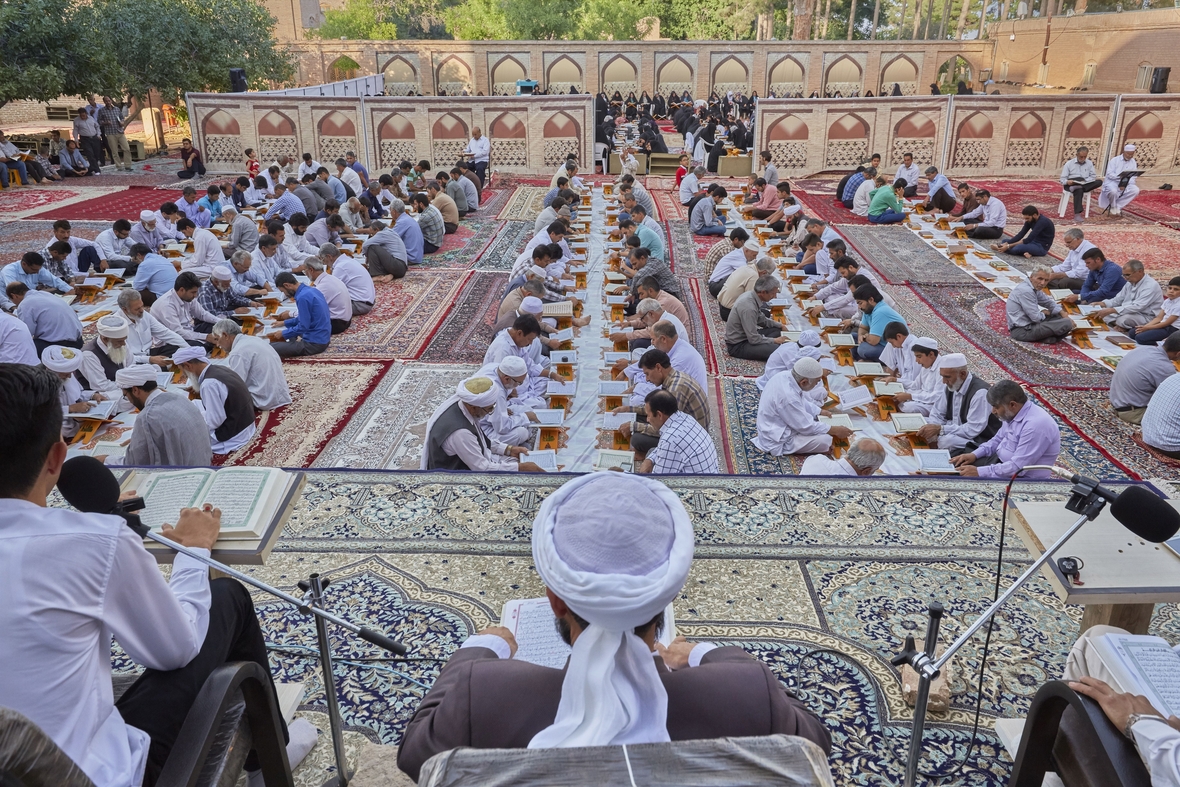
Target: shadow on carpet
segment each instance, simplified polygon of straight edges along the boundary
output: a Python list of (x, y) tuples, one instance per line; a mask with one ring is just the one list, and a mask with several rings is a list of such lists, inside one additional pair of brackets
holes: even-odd
[(420, 360), (424, 362), (449, 363), (481, 363), (489, 345), (494, 337), (493, 326), (508, 277), (507, 273), (491, 273), (477, 272), (467, 280), (455, 300), (455, 307), (420, 355)]

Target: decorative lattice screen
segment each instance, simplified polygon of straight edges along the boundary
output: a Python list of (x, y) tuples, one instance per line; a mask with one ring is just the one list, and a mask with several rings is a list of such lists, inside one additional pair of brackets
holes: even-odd
[(776, 97), (781, 98), (792, 97), (803, 92), (804, 86), (804, 82), (780, 82), (780, 83), (771, 83), (770, 88), (771, 97)]
[(470, 81), (463, 81), (461, 82), (442, 82), (438, 83), (437, 87), (440, 93), (444, 93), (449, 96), (462, 95), (465, 89), (469, 95), (474, 95), (475, 92)]
[(838, 91), (842, 97), (847, 97), (860, 90), (861, 86), (861, 82), (828, 82), (825, 86), (825, 90), (833, 95)]
[(492, 168), (528, 168), (528, 147), (526, 139), (496, 139), (492, 146), (490, 160)]
[(544, 142), (544, 162), (547, 168), (555, 168), (566, 160), (567, 155), (571, 152), (577, 152), (581, 149), (578, 137), (569, 137), (567, 138), (546, 138)]
[(1043, 139), (1010, 139), (1008, 145), (1005, 158), (1005, 168), (1040, 168), (1043, 160), (1044, 144)]
[(661, 82), (657, 88), (657, 92), (666, 97), (673, 91), (680, 95), (685, 91), (694, 89), (692, 83), (688, 82)]
[(385, 81), (385, 94), (388, 96), (408, 96), (411, 92), (420, 93), (419, 82), (395, 82)]
[[(444, 165), (450, 165), (457, 161), (461, 152), (465, 149), (467, 142), (463, 139), (444, 139), (442, 140), (434, 140), (433, 145), (433, 156), (436, 167), (441, 167)], [(493, 146), (493, 155), (495, 155), (495, 148), (500, 143), (496, 142)]]
[(956, 143), (953, 161), (953, 165), (958, 168), (983, 168), (988, 166), (992, 141), (989, 137), (988, 139), (959, 139)]
[(321, 136), (320, 141), (319, 160), (323, 162), (333, 162), (338, 158), (342, 158), (348, 150), (356, 153), (356, 136)]
[(381, 140), (380, 144), (381, 164), (384, 169), (391, 169), (398, 165), (401, 161), (406, 160), (413, 162), (417, 159), (415, 140), (397, 139), (399, 140)]
[(259, 158), (263, 161), (273, 161), (282, 156), (286, 156), (290, 159), (299, 160), (299, 153), (295, 136), (259, 136)]
[(617, 82), (604, 82), (602, 89), (608, 96), (613, 96), (614, 92), (618, 91), (625, 100), (630, 92), (635, 92), (637, 97), (640, 92), (639, 86), (637, 81), (621, 81)]
[[(897, 82), (903, 96), (914, 96), (918, 94), (918, 82), (913, 81), (907, 82)], [(883, 82), (877, 95), (881, 96), (892, 95), (892, 90), (894, 82)]]
[(903, 154), (909, 152), (913, 154), (915, 163), (920, 165), (933, 163), (935, 142), (934, 138), (895, 138), (893, 141), (889, 160), (891, 164), (898, 165), (902, 163)]
[[(1062, 163), (1070, 159), (1076, 158), (1076, 152), (1079, 147), (1088, 147), (1091, 161), (1096, 161), (1095, 155), (1100, 148), (1101, 140), (1097, 139), (1067, 138), (1063, 142), (1061, 157)], [(1103, 172), (1096, 170), (1100, 178)], [(1098, 166), (1097, 161), (1094, 166)]]
[(1155, 167), (1158, 161), (1161, 141), (1158, 139), (1137, 140), (1131, 139), (1126, 142), (1135, 145), (1137, 149), (1134, 156), (1139, 168), (1145, 170)]
[(868, 141), (864, 139), (848, 139), (844, 140), (828, 140), (825, 167), (854, 167), (862, 162), (867, 154)]
[(729, 91), (746, 94), (750, 92), (749, 83), (748, 81), (745, 82), (718, 82), (714, 84), (712, 89), (720, 96), (724, 96)]
[(240, 164), (245, 160), (240, 139), (237, 135), (206, 135), (204, 155), (206, 162), (213, 164)]
[(781, 170), (796, 170), (805, 168), (807, 164), (807, 142), (802, 140), (794, 141), (781, 141), (769, 143), (768, 148), (772, 154), (776, 167)]
[(583, 89), (581, 82), (551, 82), (545, 87), (550, 95), (563, 94), (569, 94), (571, 87), (574, 88), (576, 92), (581, 93)]

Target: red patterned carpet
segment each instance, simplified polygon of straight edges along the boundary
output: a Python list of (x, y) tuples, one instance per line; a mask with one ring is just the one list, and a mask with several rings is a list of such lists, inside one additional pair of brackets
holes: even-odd
[[(1101, 249), (1107, 257), (1120, 263), (1133, 259), (1139, 259), (1154, 278), (1163, 282), (1176, 275), (1180, 275), (1180, 233), (1169, 227), (1153, 224), (1092, 226), (1088, 223), (1081, 225), (1087, 239)], [(1061, 242), (1061, 229), (1052, 251), (1055, 256), (1063, 257), (1068, 251)]]
[(80, 196), (80, 192), (68, 188), (62, 185), (55, 184), (41, 188), (25, 187), (18, 187), (8, 188), (0, 192), (0, 214), (13, 214), (28, 211)]
[(1151, 191), (1141, 191), (1140, 195), (1128, 206), (1125, 212), (1133, 213), (1146, 219), (1163, 223), (1170, 223), (1180, 229), (1180, 191), (1174, 190), (1155, 190)]
[[(181, 191), (164, 189), (148, 186), (133, 186), (124, 191), (47, 210), (27, 218), (52, 220), (65, 219), (72, 221), (77, 220), (105, 220), (112, 221), (119, 218), (135, 219), (141, 211), (147, 209), (156, 210), (165, 202), (181, 199)], [(96, 180), (94, 185), (107, 185)]]

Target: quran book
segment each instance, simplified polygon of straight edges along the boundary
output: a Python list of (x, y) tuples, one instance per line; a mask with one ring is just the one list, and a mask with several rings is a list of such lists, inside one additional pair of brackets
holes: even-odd
[(838, 318), (828, 318), (820, 317), (818, 319), (820, 328), (832, 328), (837, 327), (841, 324), (842, 320)]
[(789, 278), (805, 278), (809, 275), (804, 270), (800, 269), (796, 269), (792, 268), (787, 270), (784, 274)]
[(627, 301), (626, 296), (620, 295), (608, 295), (606, 298), (607, 305), (626, 305)]
[(630, 361), (632, 356), (630, 352), (618, 352), (608, 351), (603, 353), (603, 359), (605, 363), (613, 365), (615, 363), (621, 360)]
[(141, 516), (142, 523), (157, 531), (166, 523), (175, 524), (181, 508), (201, 506), (207, 502), (222, 512), (220, 540), (249, 540), (261, 538), (275, 519), (284, 513), (289, 490), (300, 481), (302, 474), (271, 468), (236, 467), (220, 469), (193, 469), (161, 472), (151, 471), (134, 471), (124, 480), (123, 489), (135, 489), (146, 504)]
[(792, 284), (790, 285), (792, 293), (810, 293), (812, 289), (811, 285), (805, 284)]
[(537, 422), (529, 425), (538, 426), (560, 426), (564, 423), (565, 411), (561, 409), (539, 409), (531, 411), (537, 418)]
[(957, 469), (951, 464), (949, 451), (942, 449), (914, 449), (913, 453), (919, 464), (919, 471), (923, 473), (936, 474), (958, 474)]
[(224, 233), (229, 229), (229, 225), (224, 223), (216, 223), (211, 226), (211, 229), (215, 232), (220, 233)]
[(868, 404), (873, 400), (873, 393), (868, 387), (863, 386), (852, 386), (836, 393), (840, 399), (840, 409), (847, 409)]
[(1106, 364), (1112, 368), (1117, 368), (1122, 356), (1114, 355), (1108, 356), (1101, 356), (1101, 361)]
[(627, 278), (624, 274), (611, 271), (606, 271), (604, 274), (606, 281), (614, 283), (623, 283), (627, 281)]
[(894, 428), (900, 433), (904, 433), (915, 432), (927, 423), (925, 418), (920, 414), (892, 414), (891, 418)]
[(609, 431), (617, 430), (623, 423), (635, 423), (637, 417), (637, 413), (612, 413), (608, 412), (603, 415), (603, 422), (602, 429)]
[(630, 382), (626, 381), (604, 381), (599, 382), (598, 391), (598, 396), (622, 396), (630, 386)]
[(84, 413), (72, 413), (70, 417), (80, 420), (90, 419), (95, 420), (107, 420), (113, 417), (115, 409), (118, 404), (121, 400), (111, 399), (99, 402), (95, 402), (93, 407), (88, 411)]
[(839, 333), (828, 333), (827, 338), (828, 344), (833, 347), (845, 346), (849, 347), (857, 345), (854, 337), (849, 334)]
[(874, 382), (874, 390), (877, 396), (894, 395), (905, 392), (904, 385), (898, 382), (889, 383), (883, 382)]
[(769, 301), (768, 305), (772, 307), (777, 306), (788, 307), (793, 305), (793, 300), (786, 298), (777, 297)]
[(555, 380), (549, 380), (547, 383), (546, 395), (566, 395), (573, 396), (576, 392), (577, 384), (575, 380), (566, 382)]
[(556, 453), (555, 449), (544, 449), (540, 450), (532, 450), (522, 457), (522, 461), (529, 461), (534, 463), (547, 472), (558, 472)]
[(560, 341), (571, 341), (574, 337), (573, 328), (571, 327), (550, 333), (550, 338)]
[(88, 277), (83, 280), (82, 286), (91, 287), (96, 287), (100, 289), (104, 288), (107, 283), (106, 277), (100, 276), (95, 277)]
[[(508, 600), (503, 607), (500, 624), (511, 631), (518, 644), (514, 659), (556, 669), (564, 669), (572, 648), (563, 641), (555, 626), (555, 617), (547, 597), (540, 598)], [(664, 612), (664, 627), (658, 641), (668, 647), (675, 637), (675, 622), (671, 603)]]
[(160, 388), (166, 389), (172, 385), (173, 378), (174, 376), (172, 372), (161, 372), (156, 375), (157, 386)]
[(1050, 289), (1049, 293), (1052, 298), (1057, 301), (1063, 300), (1073, 294), (1072, 290), (1066, 289)]
[(801, 308), (806, 309), (804, 310), (823, 306), (823, 302), (819, 300), (815, 299), (807, 299), (801, 301), (800, 304)]
[(599, 449), (596, 458), (593, 469), (596, 471), (601, 470), (608, 470), (613, 467), (617, 467), (628, 473), (634, 472), (634, 463), (635, 459), (634, 452), (609, 449)]
[(1099, 311), (1101, 307), (1088, 304), (1077, 304), (1077, 307), (1082, 315), (1087, 317), (1094, 312)]
[(859, 361), (854, 363), (854, 371), (856, 376), (884, 376), (886, 373), (884, 367), (878, 362), (863, 362)]
[[(577, 362), (577, 352), (572, 350), (564, 351), (553, 350), (550, 354), (550, 361), (554, 364), (572, 364)], [(564, 341), (568, 339), (558, 339)]]
[(1092, 639), (1095, 651), (1114, 679), (1111, 684), (1116, 691), (1146, 696), (1154, 708), (1166, 716), (1180, 715), (1180, 655), (1164, 639), (1154, 636), (1111, 633)]
[(799, 331), (784, 331), (781, 335), (785, 337), (788, 341), (793, 342), (797, 342), (803, 332)]
[(551, 316), (555, 317), (564, 316), (573, 316), (572, 303), (564, 300), (544, 304), (543, 309), (542, 316)]
[(834, 414), (829, 416), (820, 416), (817, 418), (818, 422), (827, 426), (840, 426), (845, 427), (851, 430), (856, 430), (849, 416), (845, 414)]

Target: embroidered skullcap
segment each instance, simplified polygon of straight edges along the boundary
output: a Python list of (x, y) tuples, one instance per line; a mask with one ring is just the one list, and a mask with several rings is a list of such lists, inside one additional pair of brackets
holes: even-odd
[(534, 296), (527, 296), (521, 301), (520, 311), (529, 314), (538, 315), (542, 313), (544, 306), (542, 301), (538, 298)]
[(457, 385), (456, 396), (460, 401), (473, 406), (482, 408), (494, 405), (498, 398), (498, 394), (491, 379), (483, 376), (476, 376), (462, 381)]
[(951, 368), (955, 369), (960, 368), (966, 368), (968, 364), (966, 356), (961, 353), (950, 353), (940, 357), (938, 365), (938, 369)]
[(823, 370), (821, 365), (816, 359), (808, 357), (802, 357), (797, 360), (791, 369), (797, 376), (808, 379), (816, 379), (822, 377)]

